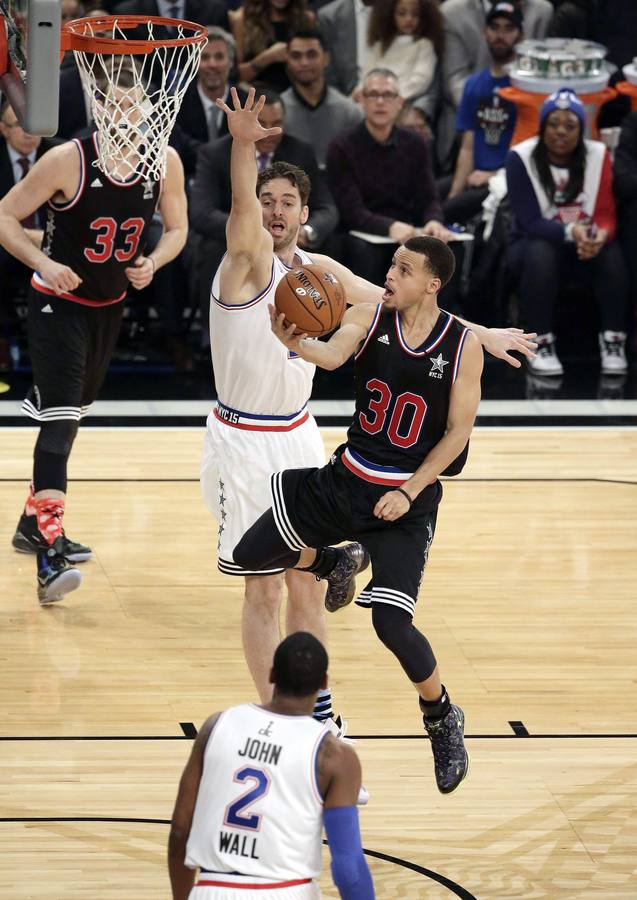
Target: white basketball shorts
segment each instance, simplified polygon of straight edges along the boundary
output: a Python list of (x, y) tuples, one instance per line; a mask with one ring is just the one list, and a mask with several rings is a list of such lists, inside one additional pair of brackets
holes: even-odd
[(325, 463), (324, 445), (316, 422), (306, 409), (286, 417), (258, 416), (235, 411), (218, 402), (207, 420), (202, 458), (200, 479), (203, 498), (218, 523), (218, 569), (225, 574), (237, 576), (278, 574), (282, 569), (253, 572), (244, 570), (233, 561), (233, 551), (244, 534), (271, 505), (270, 478), (273, 473), (286, 469), (313, 467), (322, 467)]

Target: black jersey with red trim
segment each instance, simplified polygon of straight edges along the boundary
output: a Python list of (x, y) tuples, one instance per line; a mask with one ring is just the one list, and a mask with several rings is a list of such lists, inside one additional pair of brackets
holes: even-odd
[[(63, 204), (49, 201), (42, 250), (52, 259), (71, 268), (83, 280), (78, 289), (61, 295), (70, 300), (91, 305), (109, 304), (123, 299), (130, 284), (124, 272), (144, 250), (149, 226), (159, 198), (162, 182), (139, 177), (123, 182), (112, 179), (94, 165), (97, 159), (97, 133), (83, 139), (74, 141), (80, 157), (80, 181), (75, 197)], [(36, 271), (31, 282), (38, 291), (53, 293)]]
[[(365, 341), (355, 356), (356, 404), (355, 416), (347, 435), (348, 456), (354, 469), (360, 465), (362, 478), (367, 463), (369, 479), (389, 484), (401, 472), (413, 473), (446, 432), (451, 390), (459, 368), (462, 351), (468, 330), (451, 313), (441, 310), (432, 330), (426, 341), (419, 348), (410, 348), (403, 336), (398, 311), (385, 309), (381, 303), (377, 308)], [(462, 453), (443, 474), (457, 474), (464, 466), (468, 451), (468, 443)]]

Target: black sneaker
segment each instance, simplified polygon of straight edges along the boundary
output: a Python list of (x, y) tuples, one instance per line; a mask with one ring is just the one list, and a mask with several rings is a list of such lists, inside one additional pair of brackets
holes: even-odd
[(64, 545), (64, 538), (60, 535), (52, 546), (37, 551), (37, 563), (38, 599), (43, 605), (61, 600), (68, 593), (80, 587), (82, 577), (79, 571), (67, 561), (63, 553)]
[(437, 786), (441, 793), (446, 794), (453, 792), (460, 784), (467, 775), (469, 768), (469, 757), (464, 744), (464, 714), (461, 708), (451, 703), (449, 711), (443, 719), (437, 720), (429, 720), (423, 716), (425, 728), (431, 740)]
[(346, 606), (353, 600), (355, 593), (355, 576), (369, 566), (370, 556), (366, 549), (359, 543), (350, 543), (341, 548), (337, 548), (339, 555), (339, 559), (334, 568), (326, 577), (328, 585), (325, 601), (325, 606), (329, 612), (334, 612)]
[[(18, 552), (27, 553), (36, 553), (42, 549), (46, 549), (46, 545), (37, 527), (37, 519), (35, 515), (27, 515), (23, 513), (18, 524), (12, 540), (12, 545)], [(71, 540), (62, 532), (62, 538), (64, 545), (64, 555), (70, 562), (82, 562), (91, 559), (92, 549)]]

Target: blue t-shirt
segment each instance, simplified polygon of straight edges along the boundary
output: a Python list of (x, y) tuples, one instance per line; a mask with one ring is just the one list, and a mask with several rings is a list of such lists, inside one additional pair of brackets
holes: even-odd
[(516, 109), (514, 104), (499, 97), (496, 89), (510, 85), (510, 80), (508, 76), (493, 77), (489, 69), (484, 69), (467, 78), (456, 120), (456, 129), (461, 132), (474, 131), (474, 168), (482, 170), (492, 171), (504, 166), (506, 156), (515, 126)]

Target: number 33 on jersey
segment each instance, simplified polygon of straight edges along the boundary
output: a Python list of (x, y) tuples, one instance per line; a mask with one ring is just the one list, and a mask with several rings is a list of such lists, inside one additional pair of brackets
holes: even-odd
[[(129, 284), (124, 270), (144, 251), (148, 228), (159, 199), (162, 182), (145, 180), (141, 175), (124, 182), (111, 179), (94, 165), (97, 159), (96, 141), (98, 136), (94, 134), (86, 138), (74, 141), (80, 156), (80, 181), (75, 196), (63, 205), (49, 200), (42, 250), (53, 260), (68, 266), (83, 280), (75, 291), (62, 294), (66, 299), (92, 306), (107, 305), (123, 299)], [(36, 272), (32, 281), (39, 291), (47, 293), (47, 286)]]

